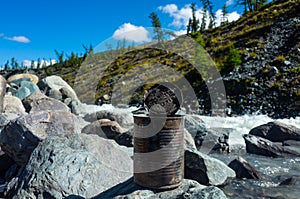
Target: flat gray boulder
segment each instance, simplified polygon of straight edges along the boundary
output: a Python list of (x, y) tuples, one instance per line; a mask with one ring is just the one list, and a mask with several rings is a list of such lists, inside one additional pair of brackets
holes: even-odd
[(126, 180), (132, 176), (133, 167), (133, 163), (131, 159), (115, 142), (101, 138), (95, 135), (77, 134), (76, 135), (58, 136), (49, 137), (39, 144), (32, 154), (29, 161), (22, 173), (18, 176), (8, 185), (9, 189), (7, 193), (7, 197), (16, 199), (23, 198), (36, 198), (45, 199), (52, 198), (59, 199), (67, 197), (71, 195), (77, 195), (86, 198), (90, 198), (97, 195), (106, 190)]
[(235, 172), (224, 163), (221, 161), (217, 159), (208, 156), (196, 150), (189, 149), (185, 149), (184, 160), (184, 172), (185, 178), (195, 180), (201, 184), (208, 185), (215, 185), (215, 186), (224, 184), (228, 178), (235, 178), (236, 176)]
[(53, 98), (48, 97), (40, 92), (36, 92), (27, 97), (23, 100), (23, 104), (26, 110), (26, 112), (30, 113), (42, 111), (70, 111), (69, 107), (65, 104)]
[(82, 128), (86, 125), (86, 122), (74, 115), (69, 112), (64, 112), (58, 111), (54, 112), (48, 111), (38, 112), (26, 115), (18, 118), (10, 122), (5, 126), (0, 135), (0, 145), (3, 151), (11, 157), (20, 165), (27, 162), (29, 158), (31, 153), (38, 144), (42, 140), (49, 136), (69, 134), (75, 134), (80, 133)]
[(156, 198), (165, 199), (176, 199), (180, 198), (199, 199), (226, 199), (226, 196), (219, 188), (211, 186), (208, 187), (200, 184), (197, 182), (192, 180), (184, 179), (181, 185), (177, 188), (172, 190), (160, 191), (148, 189), (139, 186), (134, 183), (133, 178), (130, 179), (98, 195), (95, 199), (109, 198), (118, 199), (122, 199), (126, 198), (131, 199), (158, 199)]

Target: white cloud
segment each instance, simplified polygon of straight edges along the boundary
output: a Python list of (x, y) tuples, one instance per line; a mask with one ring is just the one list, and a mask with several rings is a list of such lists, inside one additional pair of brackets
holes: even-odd
[(122, 25), (114, 32), (113, 37), (114, 38), (120, 40), (125, 39), (129, 41), (133, 41), (138, 43), (141, 42), (148, 42), (152, 40), (148, 37), (149, 33), (143, 26), (136, 26), (130, 23), (125, 23)]
[(177, 11), (178, 11), (178, 9), (177, 5), (173, 4), (168, 4), (165, 6), (159, 6), (158, 9), (159, 9), (166, 13), (173, 13)]
[(27, 37), (23, 36), (14, 36), (12, 37), (4, 37), (4, 39), (18, 42), (23, 43), (29, 43), (30, 41)]
[[(231, 13), (229, 13), (226, 15), (228, 22), (230, 22), (238, 20), (240, 18), (240, 14), (239, 14), (235, 11)], [(223, 13), (221, 9), (217, 10), (217, 11), (215, 15), (216, 15), (216, 26), (220, 26), (221, 23), (223, 19)]]
[[(182, 32), (182, 28), (186, 29), (186, 27), (188, 24), (189, 18), (193, 17), (192, 16), (192, 11), (190, 7), (190, 4), (188, 4), (179, 9), (176, 4), (168, 4), (165, 6), (159, 6), (158, 9), (162, 11), (164, 13), (168, 14), (173, 20), (169, 25), (181, 30)], [(228, 21), (231, 22), (236, 20), (241, 16), (235, 11), (227, 14)], [(222, 16), (222, 10), (217, 10), (216, 14), (215, 12), (216, 18), (216, 26), (218, 26), (221, 24)], [(195, 11), (196, 16), (197, 20), (198, 18), (201, 24), (201, 20), (203, 17), (203, 13), (204, 15), (203, 9), (199, 8)], [(228, 0), (225, 4), (230, 5), (234, 3), (234, 0)], [(206, 27), (208, 27), (209, 21), (208, 12), (206, 13), (207, 17), (207, 23)]]
[[(41, 59), (40, 64), (41, 68), (43, 66), (49, 66), (49, 65), (57, 63), (57, 61), (53, 59), (51, 60), (42, 60)], [(27, 67), (31, 67), (32, 61), (30, 60), (23, 60), (22, 63), (23, 66)], [(37, 61), (34, 61), (34, 67), (36, 68), (38, 63)]]
[(227, 0), (226, 2), (226, 6), (230, 6), (230, 5), (234, 4), (234, 0)]
[(176, 36), (178, 36), (183, 35), (187, 33), (187, 30), (178, 30), (180, 31), (176, 31), (174, 32)]
[[(159, 6), (158, 9), (162, 11), (164, 13), (169, 14), (169, 16), (173, 18), (173, 20), (171, 24), (168, 25), (175, 27), (176, 28), (180, 28), (185, 27), (188, 23), (189, 18), (193, 17), (192, 16), (192, 11), (189, 4), (186, 5), (180, 9), (178, 9), (177, 5), (173, 4), (168, 4), (165, 6)], [(199, 12), (201, 10), (196, 10), (196, 17), (199, 18), (203, 15)]]

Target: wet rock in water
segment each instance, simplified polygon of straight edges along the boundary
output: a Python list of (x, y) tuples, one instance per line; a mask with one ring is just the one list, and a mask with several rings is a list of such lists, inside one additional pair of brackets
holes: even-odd
[(249, 134), (258, 136), (269, 140), (275, 142), (282, 142), (286, 140), (295, 140), (300, 141), (300, 129), (295, 127), (296, 126), (289, 125), (276, 121), (272, 122), (270, 122), (254, 128), (249, 132)]
[(195, 180), (201, 184), (208, 185), (223, 185), (228, 178), (233, 178), (236, 176), (235, 172), (224, 163), (221, 161), (217, 159), (208, 156), (198, 151), (189, 149), (185, 149), (184, 160), (184, 172), (185, 178)]
[(262, 179), (262, 174), (248, 163), (245, 159), (241, 157), (238, 157), (232, 161), (228, 164), (229, 167), (235, 171), (237, 179), (238, 178), (243, 179), (243, 178), (250, 179)]
[(278, 185), (280, 186), (286, 186), (295, 185), (296, 183), (296, 179), (292, 177), (288, 178), (283, 181)]
[(145, 96), (144, 103), (145, 103), (145, 107), (150, 113), (155, 114), (159, 114), (174, 115), (180, 108), (182, 101), (183, 101), (182, 94), (179, 88), (175, 85), (167, 82), (163, 82), (163, 83), (156, 84), (149, 89)]
[(70, 195), (77, 195), (86, 198), (90, 198), (97, 195), (106, 190), (124, 181), (132, 176), (133, 164), (131, 159), (115, 142), (101, 138), (95, 135), (78, 134), (76, 135), (69, 135), (64, 137), (54, 136), (46, 138), (33, 152), (25, 168), (21, 174), (10, 182), (7, 197), (12, 198), (53, 198), (57, 199), (64, 198)]
[(27, 79), (32, 82), (36, 84), (37, 84), (39, 80), (38, 76), (37, 76), (33, 74), (24, 73), (22, 74), (18, 74), (10, 76), (7, 80), (9, 82), (13, 82), (20, 79)]
[(68, 112), (70, 109), (63, 103), (55, 99), (48, 97), (40, 92), (36, 92), (27, 97), (23, 100), (23, 104), (26, 110), (26, 112), (31, 113), (42, 111), (63, 111)]
[(109, 109), (101, 110), (88, 114), (83, 117), (84, 119), (85, 120), (89, 122), (93, 122), (100, 119), (110, 119), (110, 120), (118, 122), (125, 130), (129, 130), (129, 129), (133, 128), (134, 124), (133, 118), (133, 114), (127, 109), (113, 108), (107, 108)]
[(63, 88), (66, 92), (64, 94), (68, 93), (68, 96), (66, 97), (73, 99), (78, 99), (78, 98), (75, 92), (70, 85), (69, 86), (67, 82), (65, 82), (61, 77), (54, 75), (53, 76), (49, 76), (45, 78), (38, 82), (38, 85), (42, 91), (44, 91), (47, 96), (50, 91), (51, 90), (55, 90), (61, 92), (59, 91)]
[(83, 126), (87, 125), (87, 123), (69, 112), (64, 112), (58, 111), (54, 112), (48, 111), (43, 112), (38, 112), (26, 115), (16, 119), (17, 120), (12, 121), (5, 126), (0, 135), (0, 145), (3, 151), (11, 157), (20, 165), (27, 162), (29, 158), (31, 153), (38, 144), (42, 140), (49, 136), (57, 135), (72, 134), (80, 133)]
[(160, 191), (148, 189), (139, 186), (134, 183), (133, 178), (131, 178), (126, 181), (98, 195), (95, 199), (109, 198), (118, 199), (127, 198), (142, 199), (147, 198), (156, 199), (154, 198), (167, 199), (187, 198), (192, 199), (207, 199), (211, 198), (216, 199), (223, 199), (227, 198), (226, 196), (219, 188), (211, 186), (208, 187), (200, 184), (193, 180), (184, 179), (181, 185), (177, 188), (172, 190)]
[(246, 144), (246, 150), (248, 153), (252, 153), (254, 154), (267, 156), (272, 157), (283, 157), (296, 156), (300, 156), (300, 153), (290, 150), (272, 142), (268, 140), (257, 136), (246, 134), (244, 137)]
[(4, 112), (3, 111), (4, 103), (4, 98), (6, 91), (6, 79), (2, 76), (0, 74), (0, 113)]
[(95, 134), (101, 137), (111, 139), (115, 139), (116, 137), (126, 131), (115, 121), (111, 121), (106, 119), (101, 119), (99, 120), (98, 120), (89, 124), (82, 129), (82, 133), (89, 134)]
[(130, 130), (120, 134), (119, 135), (115, 137), (115, 141), (120, 145), (128, 147), (133, 147), (133, 133), (134, 135), (133, 129), (130, 129)]
[(283, 146), (287, 146), (300, 147), (300, 141), (291, 140), (287, 140), (283, 142)]

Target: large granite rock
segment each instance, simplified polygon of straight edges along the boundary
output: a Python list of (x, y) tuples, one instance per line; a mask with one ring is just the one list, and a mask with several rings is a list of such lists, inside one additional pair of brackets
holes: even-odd
[(113, 121), (117, 121), (120, 125), (120, 126), (126, 130), (133, 128), (134, 121), (133, 120), (133, 115), (128, 109), (124, 109), (111, 107), (110, 108), (101, 110), (90, 114), (85, 115), (84, 118), (86, 121), (91, 122), (101, 119), (109, 119)]
[(26, 112), (31, 113), (42, 111), (63, 111), (67, 112), (70, 110), (68, 106), (61, 102), (55, 99), (48, 97), (40, 92), (36, 92), (27, 97), (23, 100), (23, 104), (26, 110)]
[(197, 182), (192, 180), (184, 179), (182, 183), (178, 188), (171, 190), (160, 191), (148, 189), (139, 186), (134, 183), (133, 178), (131, 178), (126, 181), (100, 194), (93, 199), (102, 199), (106, 198), (121, 199), (158, 199), (156, 198), (165, 199), (177, 199), (181, 198), (198, 199), (223, 199), (227, 198), (226, 196), (219, 188), (211, 186), (208, 187), (200, 184)]
[(101, 137), (110, 139), (114, 139), (119, 135), (124, 132), (124, 131), (120, 125), (115, 121), (111, 121), (107, 119), (102, 119), (91, 123), (92, 124), (89, 124), (82, 129), (82, 133), (89, 134), (95, 134)]
[(6, 79), (2, 76), (0, 74), (0, 113), (4, 112), (3, 111), (4, 102), (4, 98), (6, 91)]
[(13, 180), (8, 186), (8, 190), (7, 197), (17, 199), (21, 198), (36, 199), (34, 198), (46, 199), (50, 198), (59, 199), (72, 195), (77, 195), (86, 198), (90, 198), (97, 195), (113, 186), (117, 185), (132, 176), (133, 167), (133, 163), (131, 159), (117, 144), (112, 141), (101, 138), (95, 135), (77, 134), (62, 137), (56, 136), (49, 137), (39, 144), (32, 154), (28, 163), (22, 173)]
[(42, 140), (49, 136), (57, 135), (72, 134), (80, 133), (82, 129), (87, 123), (69, 112), (46, 112), (38, 112), (26, 115), (16, 119), (5, 126), (0, 135), (0, 145), (3, 151), (11, 157), (20, 165), (27, 162), (29, 158), (31, 153), (38, 144)]
[(282, 142), (288, 140), (295, 140), (300, 141), (300, 129), (295, 127), (296, 126), (289, 125), (276, 121), (272, 122), (270, 122), (266, 124), (261, 125), (252, 129), (249, 133), (249, 134), (261, 137), (269, 140), (275, 142)]
[(249, 179), (262, 179), (263, 174), (261, 173), (249, 164), (245, 159), (241, 157), (237, 157), (237, 158), (230, 162), (228, 166), (236, 172), (236, 177), (242, 179), (244, 178)]
[(185, 178), (195, 180), (201, 184), (208, 185), (223, 185), (228, 178), (233, 178), (236, 176), (235, 172), (224, 163), (221, 161), (217, 159), (208, 156), (196, 150), (186, 149), (185, 148), (184, 161), (184, 172)]
[(6, 80), (9, 82), (13, 82), (20, 79), (27, 79), (32, 82), (36, 84), (37, 84), (39, 80), (38, 76), (37, 76), (33, 74), (24, 73), (22, 74), (16, 74), (11, 76)]
[(13, 114), (19, 116), (21, 116), (27, 114), (25, 109), (23, 105), (21, 100), (18, 98), (14, 96), (10, 95), (6, 95), (4, 96), (3, 113), (8, 114)]
[(64, 94), (68, 93), (68, 96), (66, 97), (73, 99), (78, 99), (76, 94), (72, 87), (60, 77), (55, 75), (51, 76), (49, 76), (45, 78), (38, 82), (38, 85), (42, 91), (43, 90), (47, 96), (51, 90), (55, 90), (61, 92), (61, 88), (62, 89), (65, 91)]
[(40, 91), (39, 87), (35, 84), (29, 81), (21, 81), (18, 88), (16, 89), (18, 90), (13, 91), (12, 94), (22, 100), (28, 96), (35, 92), (40, 92)]
[(286, 148), (285, 147), (278, 144), (276, 144), (266, 139), (256, 136), (248, 134), (247, 133), (244, 137), (246, 144), (246, 150), (249, 154), (250, 153), (267, 156), (272, 157), (281, 157), (296, 156), (300, 156), (300, 153), (291, 150)]

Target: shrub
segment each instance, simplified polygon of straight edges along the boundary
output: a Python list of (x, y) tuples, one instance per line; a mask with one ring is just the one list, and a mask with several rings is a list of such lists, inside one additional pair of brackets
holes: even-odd
[(283, 55), (280, 55), (276, 57), (275, 60), (279, 62), (283, 63), (286, 59)]
[(227, 58), (226, 58), (224, 66), (227, 68), (233, 69), (234, 68), (238, 67), (242, 62), (240, 53), (238, 49), (236, 49), (233, 45), (229, 48), (229, 52)]

